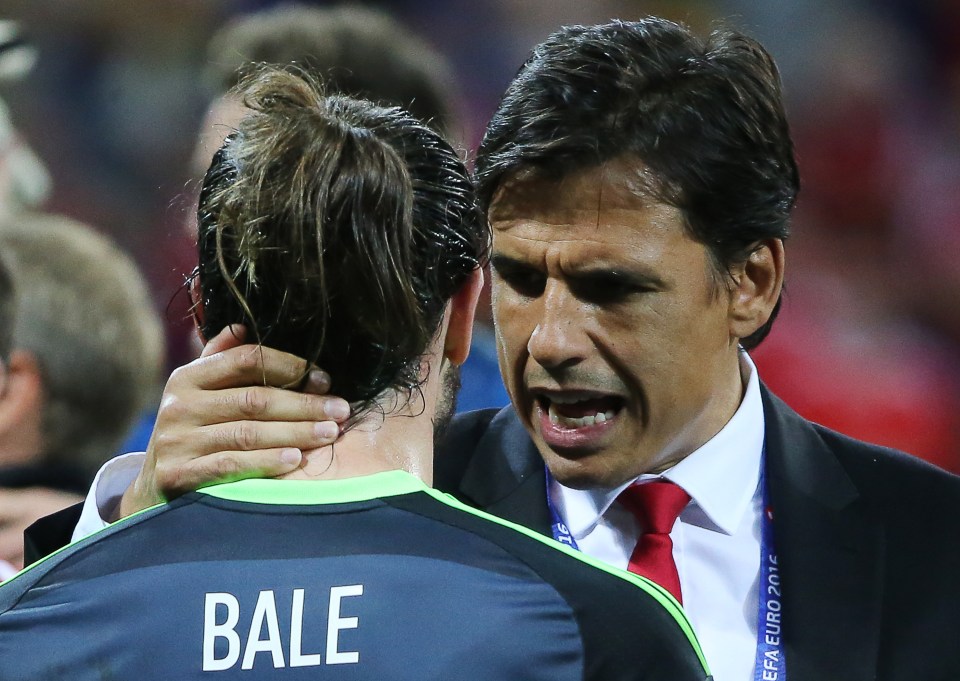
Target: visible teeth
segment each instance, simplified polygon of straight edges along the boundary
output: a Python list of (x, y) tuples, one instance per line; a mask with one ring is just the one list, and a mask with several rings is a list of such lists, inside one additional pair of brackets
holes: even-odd
[[(610, 410), (603, 412), (598, 412), (592, 415), (586, 415), (577, 418), (564, 416), (558, 413), (554, 406), (554, 402), (552, 399), (548, 409), (548, 417), (551, 423), (555, 425), (560, 425), (565, 428), (571, 429), (592, 426), (598, 423), (603, 423), (613, 419), (615, 415), (614, 411)], [(558, 399), (557, 402), (564, 403), (570, 402), (560, 402)]]

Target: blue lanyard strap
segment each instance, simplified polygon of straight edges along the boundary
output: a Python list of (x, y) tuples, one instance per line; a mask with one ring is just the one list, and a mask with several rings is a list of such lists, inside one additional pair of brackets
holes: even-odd
[[(754, 677), (754, 681), (787, 681), (785, 660), (781, 630), (782, 610), (780, 574), (773, 534), (773, 516), (763, 466), (761, 470), (760, 483), (762, 491), (761, 532), (761, 554), (757, 638), (757, 650)], [(550, 517), (553, 539), (579, 551), (576, 540), (562, 519), (552, 499), (551, 488), (552, 477), (546, 469), (546, 503)]]
[(546, 493), (546, 500), (548, 511), (550, 516), (552, 533), (554, 540), (567, 545), (575, 550), (579, 550), (577, 542), (567, 526), (562, 520), (552, 500), (551, 489), (551, 485), (552, 477), (545, 465)]
[(762, 491), (761, 526), (761, 554), (757, 638), (757, 653), (755, 665), (754, 681), (785, 681), (787, 677), (782, 634), (782, 597), (779, 565), (775, 549), (773, 527), (774, 517), (769, 498), (769, 490), (765, 480), (765, 464), (761, 470), (760, 483)]

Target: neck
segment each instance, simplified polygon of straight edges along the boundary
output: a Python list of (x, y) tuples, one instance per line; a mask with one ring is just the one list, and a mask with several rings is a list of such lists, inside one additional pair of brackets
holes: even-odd
[(445, 421), (454, 403), (456, 389), (448, 379), (459, 375), (441, 352), (445, 342), (447, 315), (430, 348), (420, 359), (421, 385), (410, 392), (409, 398), (390, 390), (381, 394), (376, 404), (330, 446), (305, 451), (300, 468), (280, 478), (285, 479), (330, 480), (364, 476), (394, 470), (405, 471), (417, 477), (430, 487), (433, 482), (434, 419)]
[(433, 435), (432, 410), (424, 409), (423, 400), (415, 390), (408, 403), (397, 405), (393, 396), (381, 404), (383, 413), (376, 407), (348, 430), (332, 445), (304, 452), (304, 461), (298, 469), (280, 477), (284, 479), (331, 480), (363, 476), (391, 470), (403, 470), (416, 476), (428, 485), (432, 485), (433, 473)]

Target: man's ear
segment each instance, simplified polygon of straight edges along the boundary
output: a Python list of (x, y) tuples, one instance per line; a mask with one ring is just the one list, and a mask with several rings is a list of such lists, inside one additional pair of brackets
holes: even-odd
[(24, 404), (37, 404), (42, 401), (43, 387), (42, 371), (34, 354), (26, 350), (12, 350), (4, 368), (4, 372), (2, 396), (4, 406), (15, 405), (18, 410), (24, 408)]
[(42, 422), (45, 394), (42, 372), (38, 362), (32, 352), (21, 350), (13, 350), (5, 363), (4, 372), (3, 389), (0, 395), (0, 442), (3, 448), (2, 457), (6, 463), (27, 463), (42, 452)]
[(471, 344), (475, 312), (484, 281), (482, 269), (478, 268), (471, 273), (468, 279), (453, 296), (450, 301), (446, 336), (444, 342), (444, 357), (456, 365), (462, 365), (468, 356)]
[(785, 260), (783, 243), (781, 239), (768, 239), (757, 244), (748, 257), (746, 261), (733, 270), (730, 300), (730, 332), (733, 337), (740, 339), (751, 335), (766, 323), (770, 317), (780, 296), (783, 284)]

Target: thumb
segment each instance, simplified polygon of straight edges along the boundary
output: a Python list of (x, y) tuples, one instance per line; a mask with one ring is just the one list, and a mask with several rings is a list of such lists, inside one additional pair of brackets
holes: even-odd
[(199, 357), (205, 357), (243, 345), (245, 341), (247, 333), (246, 327), (240, 324), (233, 324), (226, 327), (218, 334), (206, 343)]

